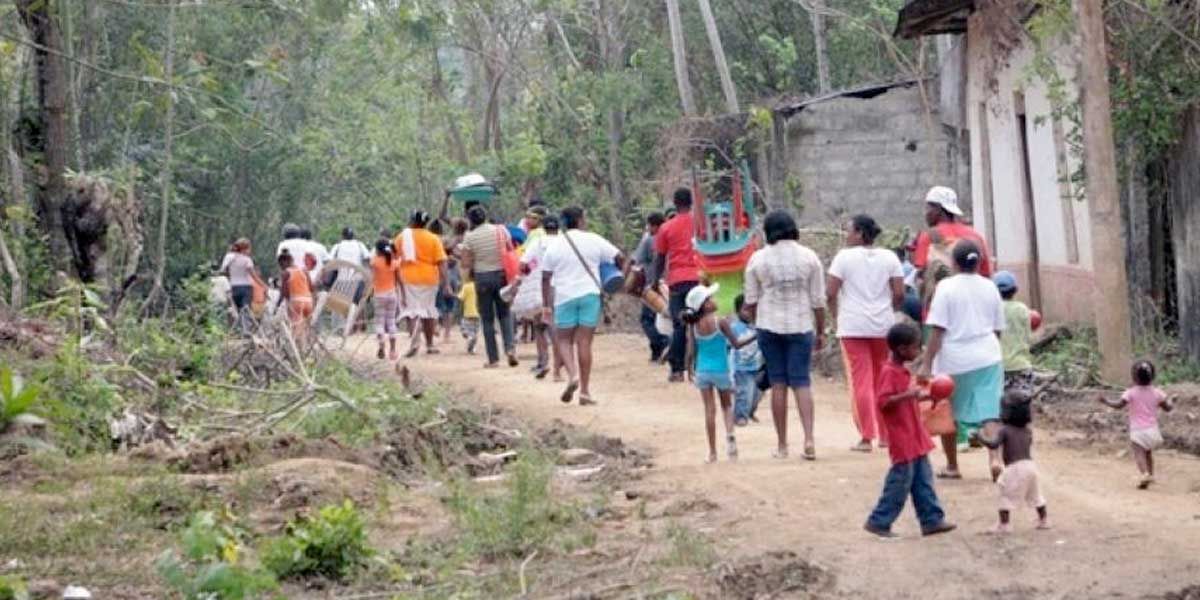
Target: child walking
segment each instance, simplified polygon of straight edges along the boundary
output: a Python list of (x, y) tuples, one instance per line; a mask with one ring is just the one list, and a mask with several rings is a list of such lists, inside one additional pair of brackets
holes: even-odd
[(1006, 325), (1001, 341), (1006, 391), (1017, 391), (1032, 392), (1033, 384), (1033, 366), (1030, 345), (1032, 334), (1030, 309), (1022, 302), (1014, 298), (1019, 289), (1015, 277), (1010, 271), (1000, 271), (992, 278), (1000, 293)]
[(1148, 360), (1139, 360), (1132, 366), (1131, 373), (1134, 385), (1126, 390), (1119, 400), (1113, 401), (1101, 396), (1097, 399), (1102, 403), (1116, 409), (1129, 407), (1129, 435), (1135, 462), (1141, 475), (1138, 485), (1138, 489), (1147, 489), (1154, 481), (1154, 467), (1152, 451), (1162, 445), (1163, 440), (1158, 423), (1158, 409), (1170, 412), (1174, 407), (1174, 402), (1160, 389), (1152, 385), (1156, 374), (1156, 367)]
[(461, 289), (458, 294), (458, 298), (461, 304), (462, 316), (460, 327), (462, 336), (467, 342), (467, 353), (474, 355), (480, 323), (480, 315), (478, 307), (476, 289), (473, 279), (468, 278), (463, 281)]
[[(735, 394), (734, 411), (735, 425), (744, 426), (751, 420), (758, 421), (754, 416), (762, 394), (757, 385), (756, 375), (763, 363), (763, 358), (756, 341), (739, 348), (731, 350), (734, 367), (734, 380)], [(745, 308), (744, 295), (740, 294), (735, 299), (735, 317), (731, 322), (731, 329), (738, 340), (743, 339), (751, 335), (756, 335), (752, 317)]]
[(688, 325), (687, 340), (687, 354), (688, 376), (700, 390), (705, 409), (707, 439), (709, 452), (705, 464), (717, 461), (716, 440), (716, 396), (719, 395), (727, 439), (727, 455), (729, 460), (736, 460), (738, 455), (734, 431), (732, 404), (733, 381), (729, 357), (730, 347), (743, 348), (757, 339), (756, 333), (739, 340), (727, 319), (718, 319), (716, 313), (717, 307), (712, 298), (719, 289), (719, 284), (708, 286), (698, 286), (689, 291), (685, 299), (686, 309), (680, 318)]
[(899, 322), (888, 331), (887, 342), (892, 355), (882, 368), (877, 387), (882, 424), (889, 441), (888, 450), (892, 465), (887, 475), (879, 501), (863, 527), (866, 531), (884, 538), (898, 537), (890, 530), (911, 495), (923, 536), (928, 536), (953, 531), (957, 525), (946, 521), (934, 488), (933, 470), (927, 455), (934, 447), (922, 421), (917, 402), (927, 398), (927, 394), (912, 387), (912, 376), (905, 364), (918, 358), (921, 352), (921, 334), (915, 326)]
[(998, 479), (999, 497), (999, 522), (992, 528), (991, 533), (1004, 534), (1011, 532), (1010, 512), (1023, 503), (1035, 508), (1038, 516), (1037, 529), (1049, 529), (1046, 501), (1040, 492), (1038, 472), (1031, 456), (1033, 433), (1029, 426), (1031, 419), (1031, 399), (1027, 392), (1015, 390), (1006, 393), (1001, 405), (1001, 427), (994, 438), (988, 437), (983, 429), (979, 434), (980, 441), (989, 448), (1001, 450), (1005, 468)]
[(377, 359), (385, 359), (385, 334), (389, 348), (386, 355), (389, 360), (396, 360), (396, 318), (400, 307), (405, 303), (404, 290), (400, 283), (400, 261), (395, 260), (391, 242), (387, 239), (379, 239), (375, 246), (375, 254), (370, 261), (373, 277), (373, 302), (376, 322), (375, 329), (378, 340)]

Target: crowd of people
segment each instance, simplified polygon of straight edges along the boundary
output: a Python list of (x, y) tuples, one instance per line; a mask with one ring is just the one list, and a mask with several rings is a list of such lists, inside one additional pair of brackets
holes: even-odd
[[(859, 439), (849, 450), (864, 453), (886, 448), (891, 463), (879, 501), (863, 528), (886, 538), (910, 495), (925, 536), (953, 530), (937, 498), (936, 479), (962, 479), (958, 453), (985, 447), (991, 478), (999, 488), (997, 533), (1009, 532), (1011, 512), (1024, 504), (1036, 509), (1038, 528), (1050, 527), (1032, 456), (1032, 311), (1018, 300), (1018, 277), (995, 268), (984, 238), (965, 221), (954, 190), (938, 186), (926, 193), (925, 229), (903, 248), (878, 247), (882, 229), (869, 215), (856, 215), (845, 223), (845, 243), (826, 268), (818, 254), (803, 244), (796, 220), (787, 210), (770, 211), (762, 222), (763, 245), (749, 257), (732, 315), (718, 314), (718, 285), (705, 280), (694, 253), (692, 192), (682, 187), (674, 193), (672, 211), (647, 215), (644, 234), (628, 262), (616, 246), (590, 230), (584, 209), (570, 206), (556, 216), (536, 203), (516, 226), (499, 222), (480, 204), (447, 223), (416, 210), (400, 233), (382, 232), (371, 253), (349, 228), (330, 252), (312, 239), (309, 230), (289, 224), (278, 248), (278, 299), (295, 328), (302, 331), (311, 319), (314, 295), (334, 276), (321, 266), (334, 259), (369, 269), (378, 359), (398, 361), (397, 337), (402, 330), (410, 335), (405, 357), (437, 353), (457, 322), (468, 353), (474, 354), (482, 334), (486, 368), (518, 367), (518, 335), (537, 345), (533, 377), (563, 382), (562, 403), (597, 404), (591, 379), (593, 338), (604, 312), (605, 268), (635, 273), (666, 296), (665, 306), (645, 305), (640, 316), (652, 363), (666, 363), (669, 383), (691, 382), (699, 392), (704, 412), (708, 462), (718, 461), (717, 412), (719, 406), (728, 460), (738, 459), (736, 429), (757, 421), (759, 400), (767, 395), (776, 436), (775, 459), (789, 458), (788, 401), (794, 399), (803, 434), (802, 459), (816, 460), (811, 368), (813, 355), (827, 346), (827, 321), (846, 366), (850, 408)], [(1154, 365), (1142, 360), (1133, 366), (1133, 386), (1111, 407), (1129, 409), (1131, 442), (1143, 489), (1153, 483), (1153, 450), (1162, 443), (1157, 411), (1172, 409), (1172, 401), (1153, 385)], [(265, 284), (252, 263), (248, 240), (237, 240), (220, 268), (230, 278), (232, 303), (241, 311)], [(928, 455), (934, 451), (931, 433), (939, 436), (946, 466), (935, 472)], [(954, 382), (948, 398), (936, 397), (930, 382), (936, 374)]]

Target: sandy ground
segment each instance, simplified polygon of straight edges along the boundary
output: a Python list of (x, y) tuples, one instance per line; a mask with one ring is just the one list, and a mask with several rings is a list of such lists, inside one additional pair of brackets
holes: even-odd
[[(1038, 430), (1034, 448), (1054, 529), (1035, 532), (1032, 509), (1013, 514), (1016, 532), (1001, 539), (984, 533), (996, 520), (996, 491), (986, 472), (985, 454), (977, 451), (961, 456), (965, 480), (936, 483), (947, 517), (961, 527), (949, 535), (922, 539), (910, 505), (895, 526), (900, 540), (884, 541), (863, 532), (860, 527), (876, 500), (889, 462), (884, 451), (863, 455), (848, 450), (856, 440), (845, 387), (840, 382), (819, 382), (815, 385), (817, 462), (771, 459), (775, 440), (768, 405), (759, 408), (761, 423), (737, 430), (741, 461), (706, 466), (702, 410), (698, 392), (688, 384), (667, 384), (664, 367), (648, 364), (644, 342), (637, 336), (615, 334), (598, 337), (593, 393), (600, 406), (563, 405), (558, 399), (562, 385), (535, 381), (528, 372), (530, 346), (522, 346), (523, 366), (484, 371), (481, 356), (467, 356), (457, 339), (436, 356), (422, 356), (405, 363), (419, 377), (447, 385), (540, 423), (558, 419), (615, 437), (653, 453), (655, 466), (637, 486), (651, 493), (704, 496), (718, 505), (706, 530), (726, 558), (752, 557), (774, 550), (791, 550), (835, 572), (838, 591), (848, 596), (868, 598), (1040, 598), (1145, 597), (1200, 583), (1200, 459), (1164, 451), (1157, 457), (1160, 483), (1148, 491), (1135, 490), (1133, 459), (1091, 449), (1071, 449), (1060, 442), (1078, 438), (1070, 433)], [(801, 447), (799, 420), (794, 405), (789, 408), (789, 432), (794, 455)], [(357, 345), (363, 358), (374, 351), (371, 341)], [(934, 451), (935, 469), (945, 463), (939, 451)]]

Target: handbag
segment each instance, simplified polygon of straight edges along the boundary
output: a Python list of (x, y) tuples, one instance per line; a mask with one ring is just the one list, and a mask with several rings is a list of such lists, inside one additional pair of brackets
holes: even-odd
[(511, 240), (502, 226), (496, 225), (497, 244), (500, 256), (500, 262), (505, 275), (505, 283), (512, 283), (517, 279), (520, 273), (520, 260), (516, 253)]
[(590, 267), (570, 236), (568, 232), (562, 232), (562, 236), (571, 248), (582, 266), (597, 287), (601, 297), (603, 318), (606, 325), (610, 324), (612, 320), (609, 310), (609, 304), (607, 300), (608, 295), (599, 277)]
[(926, 430), (931, 435), (943, 435), (954, 434), (957, 429), (950, 400), (943, 400), (935, 403), (931, 401), (923, 401), (919, 402), (920, 415)]

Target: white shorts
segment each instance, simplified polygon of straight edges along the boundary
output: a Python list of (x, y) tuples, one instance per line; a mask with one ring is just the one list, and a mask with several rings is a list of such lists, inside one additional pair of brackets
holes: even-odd
[(999, 510), (1012, 511), (1024, 504), (1034, 508), (1045, 506), (1046, 502), (1040, 491), (1038, 474), (1035, 464), (1032, 460), (1022, 460), (1006, 465), (997, 483), (1000, 493)]
[(1129, 436), (1132, 443), (1148, 451), (1154, 450), (1160, 447), (1164, 441), (1158, 426), (1144, 429), (1131, 430)]

